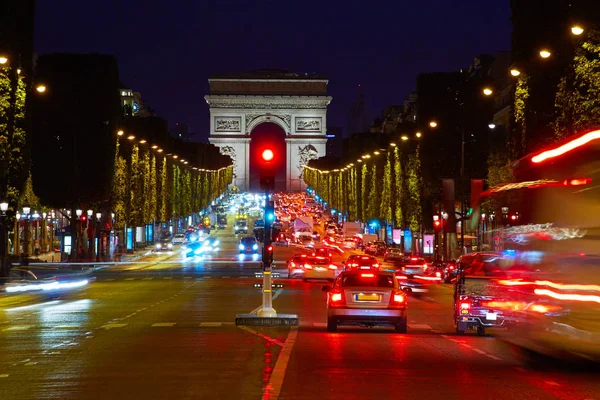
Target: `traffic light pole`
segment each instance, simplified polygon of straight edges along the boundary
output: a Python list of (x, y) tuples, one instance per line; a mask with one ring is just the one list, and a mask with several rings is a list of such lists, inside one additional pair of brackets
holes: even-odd
[(264, 224), (264, 238), (262, 258), (263, 268), (263, 287), (262, 306), (257, 313), (259, 317), (266, 317), (273, 318), (278, 316), (272, 304), (272, 264), (273, 260), (272, 255), (272, 222), (269, 217), (268, 214), (270, 210), (269, 201), (269, 190), (265, 191)]

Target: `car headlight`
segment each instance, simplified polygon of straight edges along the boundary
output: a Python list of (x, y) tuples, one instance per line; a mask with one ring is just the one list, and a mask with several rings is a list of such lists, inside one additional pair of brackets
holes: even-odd
[(220, 244), (219, 240), (215, 240), (217, 241), (214, 241), (213, 246), (216, 246), (214, 247), (218, 246), (219, 242)]
[(157, 248), (155, 249), (161, 249), (161, 244), (159, 243), (157, 243), (155, 247)]
[(196, 255), (198, 255), (202, 253), (202, 250), (199, 248), (195, 250), (194, 253)]
[(166, 246), (170, 249), (174, 248), (173, 247), (173, 244), (171, 243), (170, 243)]
[(245, 246), (241, 244), (239, 246), (239, 250), (244, 250), (245, 248)]
[(253, 244), (252, 248), (254, 249), (252, 250), (257, 250), (258, 249), (258, 245), (257, 244)]

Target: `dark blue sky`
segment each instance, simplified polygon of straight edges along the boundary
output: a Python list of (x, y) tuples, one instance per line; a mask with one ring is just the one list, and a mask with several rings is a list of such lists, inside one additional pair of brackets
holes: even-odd
[(264, 68), (283, 69), (298, 72), (315, 72), (329, 77), (329, 91), (333, 98), (328, 114), (329, 126), (346, 126), (350, 104), (357, 98), (359, 82), (366, 96), (368, 117), (376, 117), (386, 105), (400, 104), (415, 87), (417, 74), (421, 72), (448, 71), (468, 66), (473, 57), (481, 53), (493, 54), (510, 48), (510, 9), (508, 0), (428, 0), (424, 1), (364, 0), (173, 0), (169, 1), (105, 0), (94, 2), (75, 0), (38, 1), (36, 20), (36, 51), (40, 54), (55, 52), (96, 52), (114, 54), (118, 57), (121, 80), (141, 95), (172, 126), (176, 122), (189, 123), (192, 130), (206, 138), (208, 127), (208, 108), (203, 97), (208, 91), (209, 75)]

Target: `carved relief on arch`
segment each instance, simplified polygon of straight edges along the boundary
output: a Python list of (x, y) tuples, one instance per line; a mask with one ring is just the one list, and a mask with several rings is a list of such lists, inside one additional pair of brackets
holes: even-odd
[(265, 114), (246, 114), (246, 128), (245, 132), (246, 136), (249, 136), (253, 129), (260, 124), (266, 122), (271, 122), (276, 124), (281, 127), (284, 131), (286, 135), (290, 135), (291, 131), (291, 115), (275, 115), (269, 113)]

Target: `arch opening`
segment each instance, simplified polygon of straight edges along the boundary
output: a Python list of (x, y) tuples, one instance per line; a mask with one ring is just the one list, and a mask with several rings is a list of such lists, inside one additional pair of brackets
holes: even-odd
[(250, 134), (251, 139), (249, 152), (250, 157), (249, 168), (250, 172), (249, 189), (253, 192), (260, 192), (260, 164), (262, 161), (262, 154), (264, 150), (271, 149), (274, 154), (273, 162), (276, 171), (275, 180), (275, 191), (286, 191), (286, 178), (287, 174), (286, 163), (286, 152), (285, 131), (278, 124), (270, 122), (263, 122), (253, 128)]

